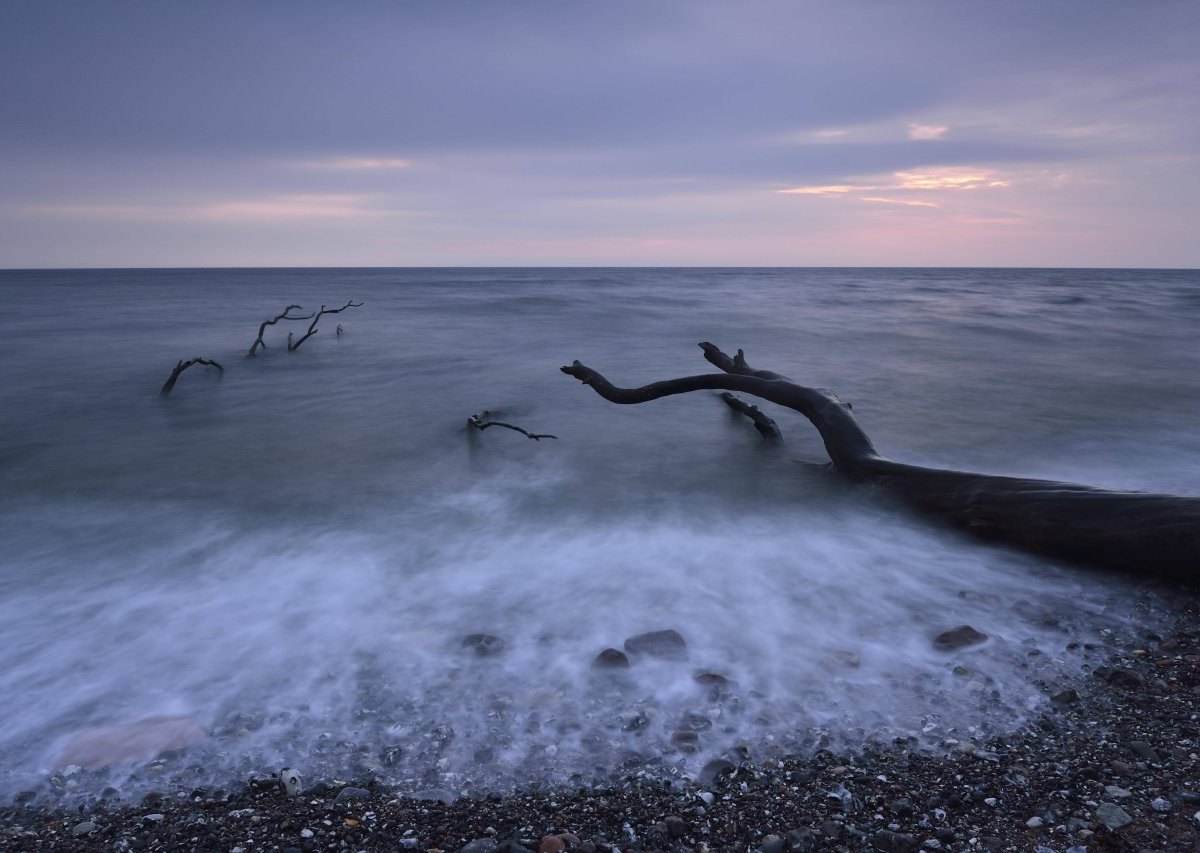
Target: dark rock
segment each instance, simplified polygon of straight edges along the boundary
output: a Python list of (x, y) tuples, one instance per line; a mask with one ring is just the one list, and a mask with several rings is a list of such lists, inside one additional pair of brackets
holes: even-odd
[(480, 633), (468, 635), (462, 639), (461, 646), (466, 649), (471, 649), (479, 656), (492, 656), (502, 653), (506, 647), (504, 641), (496, 636)]
[(763, 838), (759, 845), (758, 849), (759, 853), (783, 853), (787, 850), (784, 840), (777, 835), (771, 834)]
[(98, 829), (98, 825), (91, 821), (86, 821), (76, 824), (71, 831), (73, 836), (80, 836), (90, 834)]
[(885, 830), (875, 834), (871, 840), (873, 848), (884, 853), (911, 853), (918, 849), (917, 841), (913, 836)]
[(889, 808), (891, 812), (901, 818), (907, 818), (912, 817), (915, 813), (915, 808), (909, 799), (899, 799), (889, 803)]
[(680, 730), (672, 733), (671, 738), (671, 743), (676, 746), (686, 751), (695, 751), (699, 743), (699, 735), (697, 732), (688, 730)]
[(987, 636), (968, 625), (962, 625), (943, 632), (933, 639), (934, 648), (945, 651), (950, 651), (980, 644), (988, 640)]
[(613, 648), (606, 648), (599, 653), (592, 663), (592, 667), (598, 669), (626, 669), (630, 667), (630, 662), (628, 656), (620, 650)]
[(549, 835), (542, 838), (539, 844), (537, 853), (563, 853), (566, 849), (566, 844), (559, 836)]
[(669, 838), (676, 839), (683, 837), (687, 832), (688, 827), (686, 821), (681, 817), (674, 815), (669, 815), (664, 820), (668, 832)]
[[(800, 827), (790, 831), (785, 834), (786, 849), (795, 853), (809, 853), (818, 849), (818, 840), (812, 831), (806, 827)], [(830, 820), (837, 827), (836, 832), (840, 835), (840, 825)], [(836, 838), (837, 835), (826, 835), (830, 838)]]
[(452, 804), (457, 800), (457, 796), (452, 792), (446, 789), (438, 788), (429, 788), (420, 790), (407, 795), (412, 799), (422, 801), (436, 801), (448, 805)]
[(1095, 813), (1098, 820), (1111, 830), (1115, 830), (1125, 826), (1133, 822), (1133, 818), (1121, 808), (1111, 803), (1103, 803), (1095, 809)]
[(707, 672), (701, 672), (693, 675), (693, 680), (699, 684), (707, 686), (720, 686), (729, 684), (730, 680), (725, 676), (717, 673)]
[(711, 785), (719, 776), (736, 770), (736, 765), (729, 761), (722, 759), (712, 759), (703, 766), (697, 778), (702, 785)]
[(370, 796), (370, 792), (365, 789), (351, 786), (347, 786), (339, 791), (334, 800), (335, 803), (341, 803), (352, 800), (366, 798)]
[(1062, 705), (1074, 703), (1079, 700), (1079, 694), (1074, 688), (1066, 688), (1050, 696), (1050, 701), (1055, 704)]
[(833, 820), (825, 820), (818, 827), (821, 833), (827, 838), (831, 840), (837, 840), (843, 835), (843, 825), (839, 821)]
[(667, 660), (685, 660), (688, 656), (686, 644), (682, 636), (673, 629), (668, 629), (640, 634), (626, 639), (624, 643), (624, 650), (632, 655), (638, 655)]
[(1127, 744), (1128, 750), (1142, 760), (1156, 763), (1160, 761), (1158, 754), (1152, 745), (1144, 741), (1137, 740), (1131, 741)]

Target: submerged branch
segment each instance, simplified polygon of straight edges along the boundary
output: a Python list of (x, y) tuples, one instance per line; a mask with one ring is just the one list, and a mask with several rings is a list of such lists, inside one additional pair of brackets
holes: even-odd
[(160, 392), (160, 396), (166, 396), (170, 394), (181, 374), (190, 367), (197, 364), (214, 367), (223, 375), (224, 367), (214, 360), (207, 359), (200, 357), (196, 357), (187, 361), (181, 360), (179, 361), (162, 387)]
[(550, 439), (557, 439), (557, 436), (548, 434), (535, 434), (515, 425), (499, 421), (484, 420), (491, 417), (491, 413), (486, 410), (471, 416), (466, 420), (469, 426), (480, 431), (495, 426), (506, 428), (520, 433), (533, 440)]
[[(317, 325), (321, 317), (326, 314), (336, 314), (353, 307), (362, 307), (363, 303), (356, 303), (349, 299), (348, 302), (340, 308), (332, 309), (328, 309), (323, 305), (313, 318), (311, 323), (305, 334), (293, 343), (289, 334), (288, 351), (293, 351), (299, 348), (304, 342), (318, 331)], [(339, 324), (339, 333), (341, 328)]]
[(265, 350), (267, 347), (264, 340), (265, 329), (270, 325), (274, 325), (282, 320), (304, 320), (313, 318), (313, 314), (302, 316), (294, 316), (290, 315), (290, 310), (302, 310), (301, 305), (289, 305), (283, 312), (272, 319), (265, 320), (261, 323), (258, 331), (258, 335), (247, 354), (246, 357), (254, 357), (257, 351), (260, 347)]

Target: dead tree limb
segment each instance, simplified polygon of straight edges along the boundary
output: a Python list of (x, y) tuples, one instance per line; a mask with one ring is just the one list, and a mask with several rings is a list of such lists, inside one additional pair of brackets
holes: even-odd
[(508, 423), (484, 419), (491, 418), (491, 412), (483, 411), (469, 417), (467, 421), (468, 426), (481, 431), (494, 426), (506, 428), (520, 433), (533, 440), (550, 439), (557, 439), (557, 436), (548, 434), (538, 434), (532, 433), (522, 428)]
[(339, 313), (351, 307), (361, 307), (364, 303), (356, 303), (350, 300), (340, 308), (332, 309), (328, 309), (323, 305), (313, 318), (311, 323), (306, 333), (292, 344), (289, 335), (289, 342), (288, 347), (289, 351), (293, 351), (299, 348), (304, 342), (318, 331), (317, 325), (321, 317), (326, 314), (334, 314)]
[(176, 383), (180, 375), (188, 368), (196, 364), (210, 366), (215, 368), (223, 374), (224, 367), (214, 360), (207, 359), (200, 357), (196, 357), (187, 361), (181, 360), (179, 361), (162, 387), (160, 392), (160, 396), (165, 396), (169, 395)]
[(781, 433), (776, 422), (764, 413), (756, 406), (745, 402), (729, 392), (724, 392), (719, 395), (731, 409), (749, 418), (766, 443), (773, 445), (781, 445), (783, 442)]
[(260, 347), (265, 350), (267, 347), (264, 340), (264, 336), (267, 326), (276, 324), (282, 320), (305, 320), (313, 318), (313, 314), (302, 316), (294, 316), (290, 315), (290, 310), (302, 310), (302, 307), (298, 305), (289, 305), (283, 312), (272, 319), (265, 320), (261, 323), (258, 331), (258, 335), (247, 354), (246, 357), (254, 357), (257, 351)]
[(919, 509), (980, 537), (1056, 557), (1117, 569), (1163, 574), (1188, 581), (1196, 578), (1200, 562), (1200, 497), (1099, 489), (1084, 485), (922, 467), (893, 461), (879, 454), (845, 402), (828, 390), (800, 386), (778, 373), (751, 368), (740, 349), (732, 359), (712, 344), (702, 343), (706, 359), (725, 372), (682, 377), (635, 388), (618, 388), (596, 371), (577, 361), (561, 370), (583, 382), (605, 399), (618, 404), (635, 404), (697, 390), (724, 390), (750, 394), (801, 413), (817, 428), (836, 471), (853, 481), (878, 486)]

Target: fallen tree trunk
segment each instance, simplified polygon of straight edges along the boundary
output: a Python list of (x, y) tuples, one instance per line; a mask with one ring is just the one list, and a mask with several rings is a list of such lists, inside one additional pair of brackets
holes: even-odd
[(1031, 551), (1095, 565), (1190, 580), (1200, 571), (1200, 498), (1194, 497), (1101, 489), (1084, 485), (929, 468), (896, 462), (879, 454), (845, 402), (828, 390), (802, 386), (777, 373), (751, 368), (740, 349), (732, 358), (710, 343), (701, 343), (706, 359), (724, 372), (683, 377), (631, 389), (616, 387), (598, 372), (576, 361), (561, 371), (580, 380), (605, 399), (618, 404), (634, 404), (692, 391), (709, 389), (746, 393), (801, 413), (817, 428), (836, 470), (853, 481), (879, 486), (915, 507), (985, 539), (1012, 544)]

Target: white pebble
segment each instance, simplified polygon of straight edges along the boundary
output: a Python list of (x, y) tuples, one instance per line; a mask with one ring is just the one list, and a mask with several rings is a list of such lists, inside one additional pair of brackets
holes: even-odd
[(1038, 828), (1043, 826), (1044, 821), (1039, 816), (1034, 816), (1026, 821), (1026, 826), (1030, 828)]
[(1155, 799), (1151, 802), (1151, 806), (1155, 811), (1162, 812), (1168, 812), (1171, 810), (1172, 806), (1171, 802), (1161, 797)]

